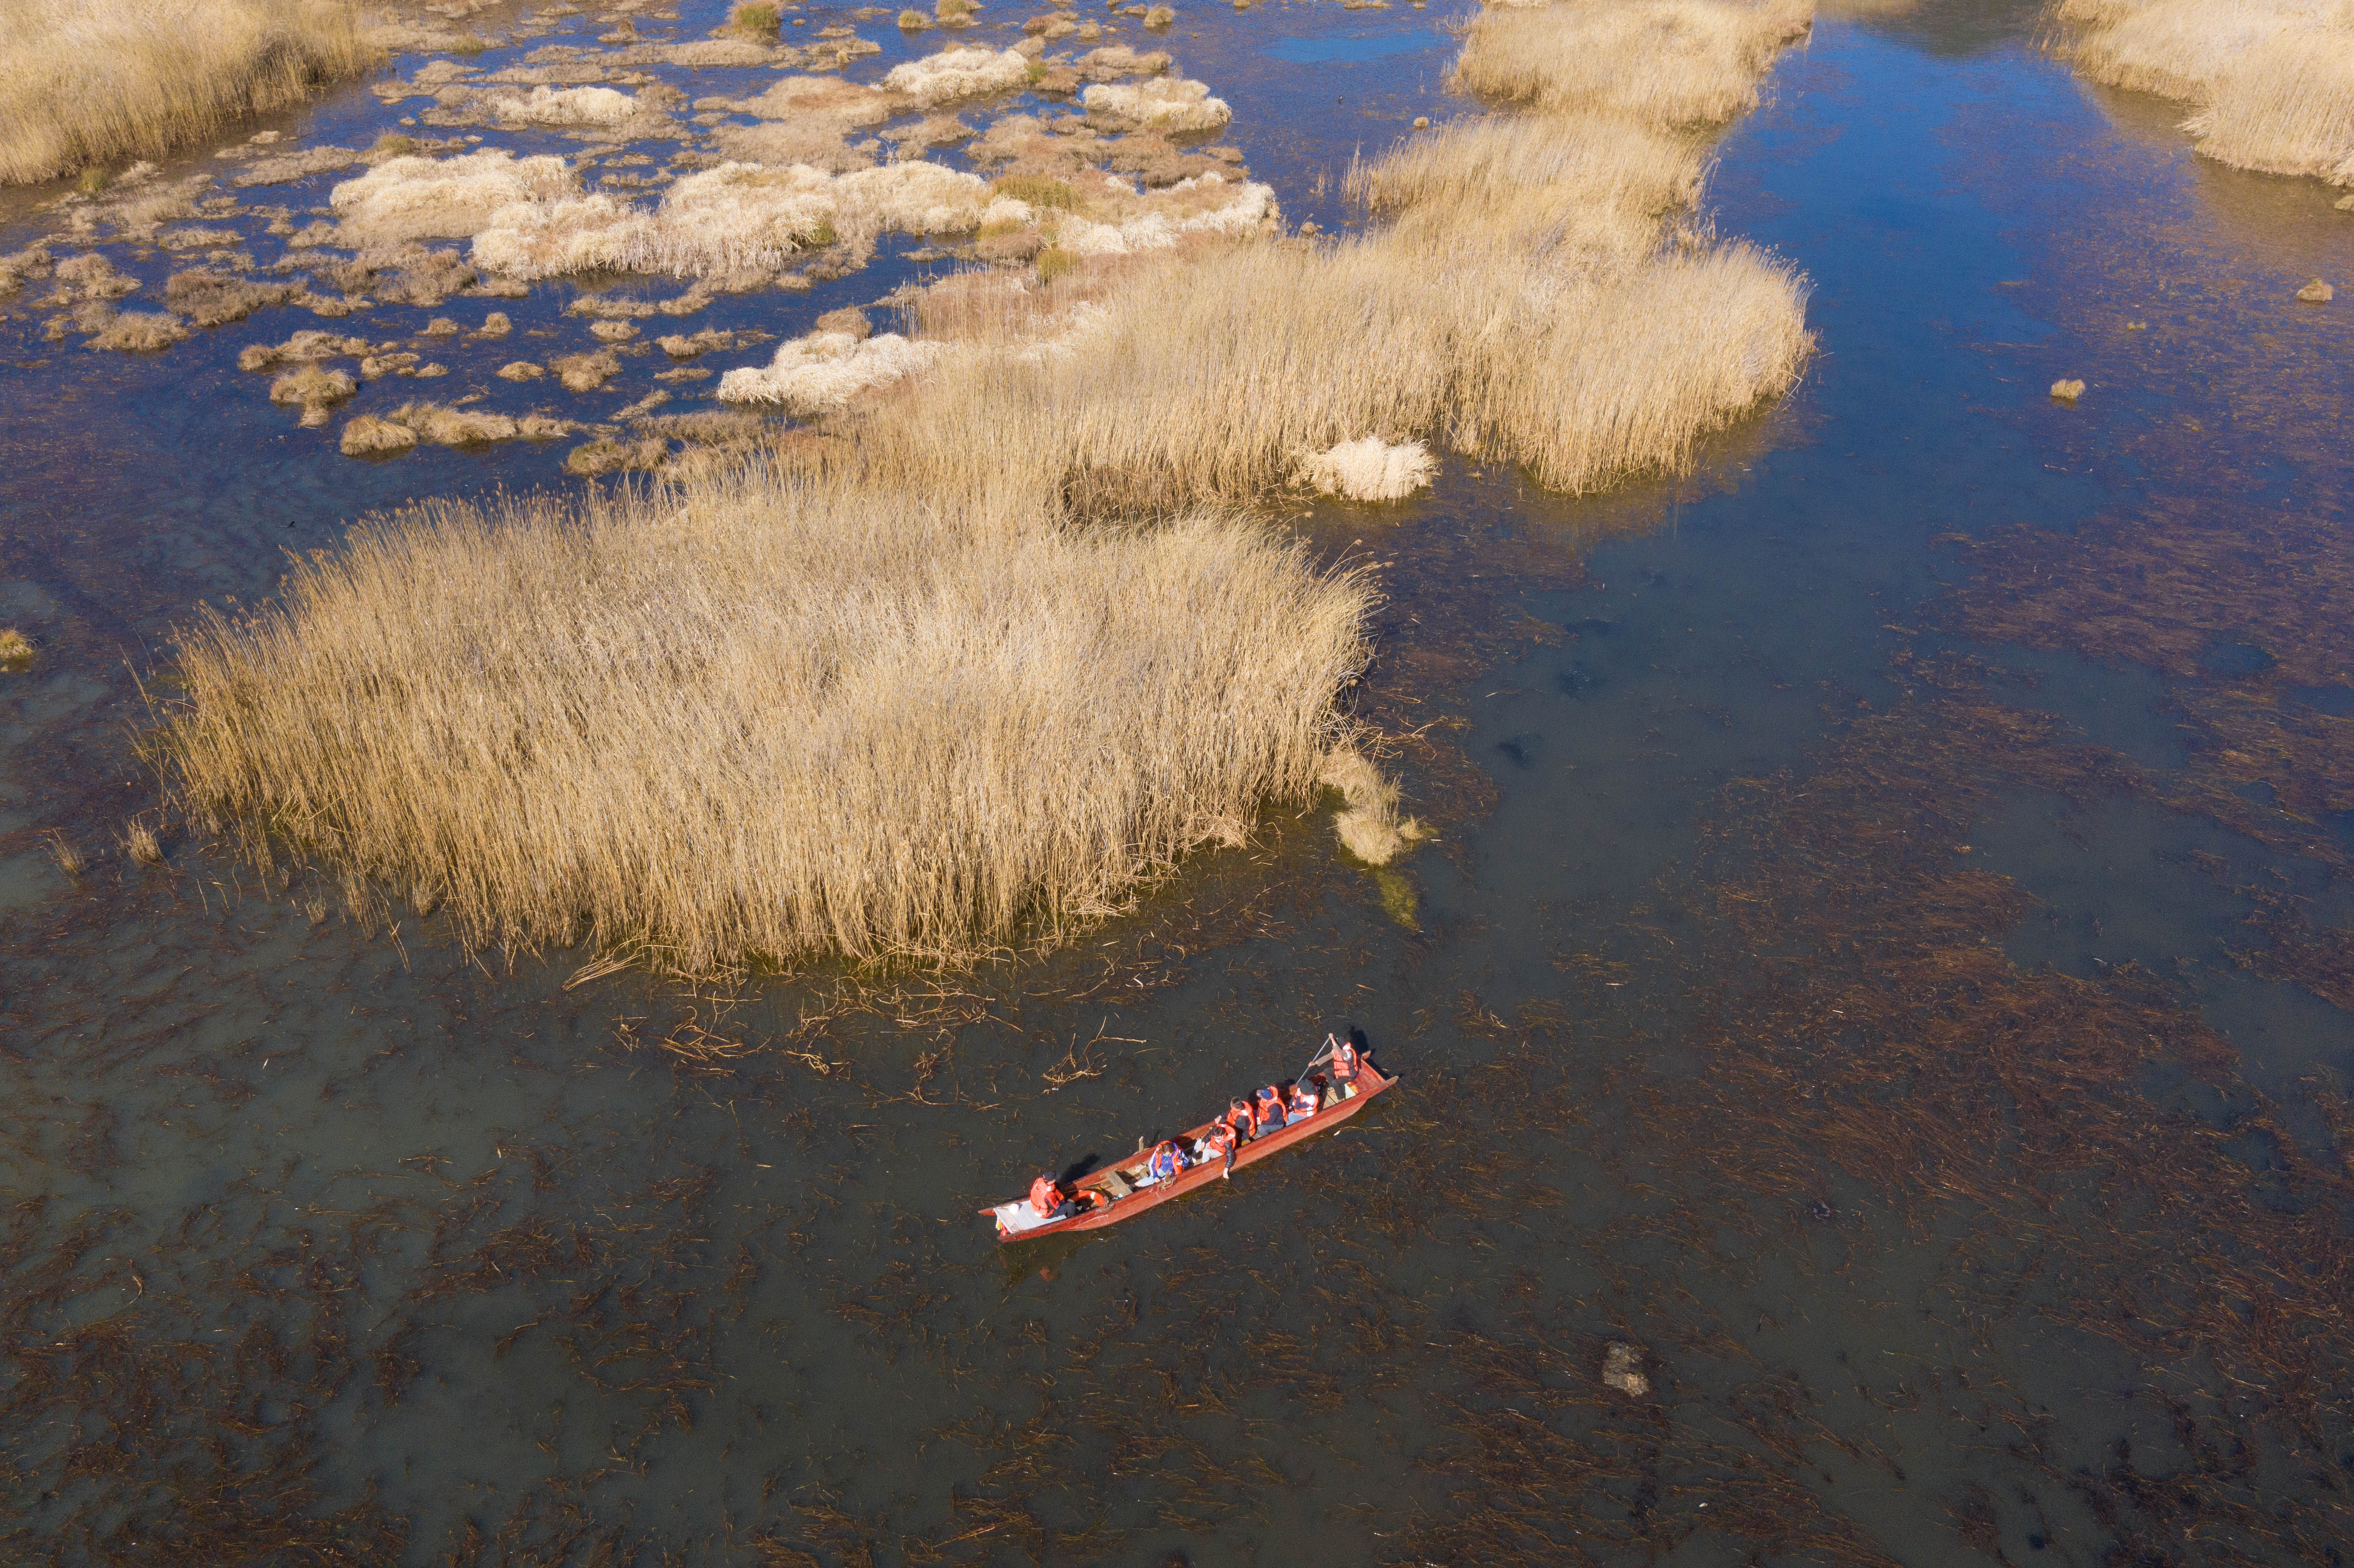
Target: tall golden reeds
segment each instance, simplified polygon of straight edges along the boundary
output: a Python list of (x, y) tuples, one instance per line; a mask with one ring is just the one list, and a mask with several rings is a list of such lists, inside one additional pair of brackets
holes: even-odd
[(846, 490), (753, 468), (679, 490), (652, 489), (578, 503), (430, 503), (357, 531), (342, 553), (299, 565), (277, 605), (235, 620), (208, 617), (181, 641), (189, 704), (170, 715), (159, 736), (197, 820), (240, 829), (266, 857), (270, 834), (382, 885), (432, 889), (469, 942), (528, 948), (581, 941), (641, 948), (661, 968), (701, 974), (752, 955), (787, 965), (822, 953), (961, 959), (1025, 931), (1044, 937), (1117, 906), (1136, 885), (1200, 842), (1239, 842), (1267, 800), (1309, 799), (1340, 732), (1332, 699), (1363, 663), (1368, 581), (1323, 572), (1253, 524), (1197, 514), (1147, 530), (1069, 530), (1041, 520), (980, 519), (927, 499)]
[(1122, 259), (1057, 314), (1054, 298), (969, 286), (917, 303), (917, 324), (949, 346), (930, 371), (864, 409), (856, 427), (860, 465), (871, 481), (927, 494), (961, 493), (970, 505), (1067, 503), (1084, 512), (1165, 508), (1254, 497), (1294, 470), (1303, 456), (1373, 434), (1392, 441), (1432, 434), (1485, 458), (1524, 464), (1545, 485), (1575, 493), (1685, 461), (1700, 435), (1790, 386), (1809, 350), (1803, 281), (1786, 263), (1745, 245), (1661, 244), (1661, 222), (1696, 190), (1701, 155), (1693, 146), (1617, 123), (1484, 119), (1413, 142), (1349, 175), (1349, 189), (1394, 221), (1367, 236), (1321, 244), (1254, 245)]
[(2182, 127), (2197, 138), (2197, 152), (2229, 164), (2270, 173), (2317, 176), (2340, 185), (2354, 183), (2354, 14), (2342, 6), (2297, 4), (2288, 0), (2066, 0), (2055, 9), (2052, 48), (2085, 77), (2107, 85), (2175, 98), (2198, 107)]
[[(1446, 128), (1351, 170), (1349, 192), (1384, 221), (1354, 238), (1273, 239), (1250, 224), (1116, 229), (1066, 181), (1018, 199), (1058, 240), (1028, 280), (972, 273), (914, 295), (908, 317), (926, 351), (905, 375), (863, 381), (758, 461), (613, 498), (423, 507), (359, 530), (343, 552), (298, 566), (278, 606), (196, 626), (180, 644), (188, 702), (167, 715), (160, 740), (195, 818), (239, 832), (260, 857), (289, 843), (354, 880), (436, 899), (471, 943), (528, 948), (587, 939), (698, 974), (754, 956), (788, 965), (829, 953), (959, 961), (1024, 933), (1043, 939), (1109, 908), (1196, 842), (1238, 842), (1265, 802), (1341, 789), (1344, 842), (1377, 863), (1414, 835), (1394, 786), (1352, 748), (1338, 697), (1362, 662), (1370, 583), (1327, 573), (1235, 514), (1332, 452), (1440, 440), (1573, 492), (1686, 462), (1700, 435), (1788, 387), (1809, 351), (1803, 279), (1765, 252), (1712, 239), (1691, 218), (1707, 155), (1693, 124), (1736, 113), (1805, 0), (1637, 0), (1553, 17), (1557, 48), (1503, 96), (1548, 107)], [(1172, 188), (1179, 215), (1235, 194), (1206, 184)], [(1622, 55), (1610, 92), (1581, 89), (1604, 47)], [(1637, 19), (1570, 43), (1602, 11)], [(1665, 26), (1684, 53), (1646, 64)], [(811, 339), (783, 350), (793, 366), (822, 357)], [(1651, 80), (1670, 67), (1688, 77), (1680, 97)]]
[(37, 181), (124, 155), (159, 155), (232, 118), (298, 102), (322, 83), (360, 72), (379, 57), (363, 37), (356, 9), (345, 0), (0, 0), (0, 181)]
[(1450, 81), (1457, 90), (1482, 98), (1552, 111), (1592, 111), (1664, 126), (1718, 125), (1754, 107), (1764, 71), (1780, 48), (1805, 33), (1813, 16), (1812, 0), (1617, 0), (1611, 4), (1490, 5), (1472, 21)]

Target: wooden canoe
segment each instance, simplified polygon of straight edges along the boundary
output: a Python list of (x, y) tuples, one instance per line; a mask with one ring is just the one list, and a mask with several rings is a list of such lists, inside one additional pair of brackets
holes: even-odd
[[(1017, 1220), (1028, 1217), (1027, 1198), (978, 1211), (996, 1223), (1000, 1243), (1009, 1245), (1056, 1234), (1101, 1228), (1130, 1219), (1172, 1199), (1222, 1179), (1226, 1163), (1215, 1159), (1193, 1166), (1172, 1178), (1143, 1187), (1136, 1184), (1144, 1172), (1149, 1153), (1142, 1153), (1068, 1183), (1069, 1191), (1091, 1201), (1089, 1209), (1070, 1217), (1009, 1230), (1005, 1222), (1009, 1213)], [(1232, 1165), (1237, 1171), (1313, 1136), (1336, 1128), (1396, 1081), (1366, 1061), (1360, 1069), (1357, 1095), (1324, 1107), (1307, 1119), (1273, 1130), (1237, 1148)], [(1189, 1152), (1216, 1122), (1204, 1123), (1177, 1137)]]

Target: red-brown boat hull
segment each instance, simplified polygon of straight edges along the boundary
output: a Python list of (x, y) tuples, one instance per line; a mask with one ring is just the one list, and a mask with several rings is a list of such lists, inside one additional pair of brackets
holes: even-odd
[[(1226, 1167), (1224, 1160), (1211, 1160), (1193, 1167), (1179, 1175), (1107, 1203), (1096, 1202), (1087, 1213), (1015, 1233), (1000, 1232), (1000, 1243), (1008, 1245), (1119, 1224), (1221, 1177)], [(1356, 1095), (1320, 1110), (1307, 1120), (1277, 1129), (1239, 1147), (1232, 1165), (1237, 1171), (1307, 1139), (1338, 1128), (1397, 1080), (1378, 1071), (1369, 1061), (1361, 1066)], [(1140, 1155), (1085, 1177), (1071, 1184), (1076, 1192), (1108, 1192), (1108, 1178), (1141, 1164)], [(1188, 1147), (1202, 1139), (1215, 1123), (1206, 1122), (1179, 1136), (1179, 1142)], [(993, 1217), (994, 1208), (979, 1212)]]

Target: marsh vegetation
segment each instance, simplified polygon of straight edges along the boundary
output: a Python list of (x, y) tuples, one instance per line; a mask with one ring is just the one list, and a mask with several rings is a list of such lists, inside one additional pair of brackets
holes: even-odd
[(2290, 0), (2063, 0), (2055, 7), (2053, 48), (2084, 76), (2105, 84), (2184, 101), (2196, 110), (2183, 124), (2201, 154), (2238, 167), (2274, 174), (2319, 177), (2338, 185), (2354, 183), (2354, 17), (2342, 7), (2297, 4)]
[(186, 638), (179, 664), (193, 702), (164, 733), (183, 789), (208, 828), (243, 830), (265, 860), (271, 832), (319, 846), (351, 877), (427, 887), (476, 945), (624, 947), (665, 969), (703, 974), (751, 957), (789, 964), (822, 953), (960, 959), (1022, 935), (1042, 939), (1118, 906), (1132, 887), (1202, 842), (1242, 842), (1266, 800), (1307, 800), (1341, 733), (1331, 697), (1363, 664), (1367, 578), (1323, 571), (1256, 524), (1203, 514), (1117, 531), (978, 516), (930, 498), (822, 485), (756, 465), (690, 486), (481, 508), (433, 503), (360, 532), (338, 556), (298, 567), (277, 607), (246, 621), (207, 620)]
[[(1751, 105), (1776, 48), (1805, 31), (1805, 7), (1640, 0), (1625, 5), (1488, 14), (1473, 26), (1456, 81), (1511, 107), (1417, 135), (1348, 171), (1347, 191), (1376, 221), (1356, 238), (1284, 238), (1272, 193), (1165, 139), (1215, 131), (1231, 113), (1203, 84), (1164, 75), (1169, 57), (1104, 47), (1059, 69), (1085, 91), (1086, 128), (1008, 119), (976, 144), (993, 179), (914, 159), (840, 172), (734, 162), (679, 177), (652, 209), (587, 191), (566, 160), (495, 149), (381, 158), (333, 193), (343, 228), (378, 244), (466, 238), (478, 268), (521, 280), (605, 268), (705, 277), (771, 270), (818, 246), (871, 247), (880, 232), (970, 234), (997, 262), (903, 296), (910, 335), (833, 322), (721, 378), (718, 397), (810, 421), (758, 461), (613, 497), (419, 510), (360, 531), (342, 555), (300, 567), (276, 606), (192, 631), (181, 651), (188, 697), (163, 731), (176, 788), (200, 821), (241, 834), (254, 856), (313, 855), (350, 885), (430, 886), (469, 943), (537, 949), (586, 940), (688, 973), (832, 955), (962, 962), (1002, 943), (1058, 939), (1204, 842), (1242, 843), (1264, 804), (1340, 791), (1339, 836), (1359, 860), (1386, 863), (1415, 834), (1396, 789), (1357, 749), (1341, 698), (1364, 660), (1368, 580), (1318, 567), (1242, 516), (1295, 483), (1370, 503), (1428, 482), (1437, 443), (1573, 493), (1685, 464), (1700, 437), (1790, 386), (1809, 351), (1803, 279), (1774, 256), (1713, 237), (1695, 215), (1710, 129)], [(959, 47), (893, 68), (873, 89), (790, 76), (735, 110), (835, 129), (1004, 92), (1032, 79), (1032, 55)], [(504, 439), (516, 420), (416, 404), (346, 425), (347, 453)], [(584, 475), (658, 465), (663, 443), (601, 434), (567, 463)], [(350, 380), (306, 366), (273, 394), (322, 421)], [(612, 350), (549, 360), (567, 387), (600, 384), (621, 367)], [(1153, 185), (1103, 173), (1101, 162), (1157, 145)]]
[(364, 37), (355, 7), (345, 0), (9, 0), (0, 17), (0, 182), (37, 182), (128, 156), (156, 157), (239, 116), (297, 103), (330, 81), (355, 75), (383, 57)]

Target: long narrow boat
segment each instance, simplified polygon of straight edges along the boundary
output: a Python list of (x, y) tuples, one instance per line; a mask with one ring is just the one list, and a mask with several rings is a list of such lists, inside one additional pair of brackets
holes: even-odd
[[(1069, 1182), (1068, 1190), (1088, 1205), (1083, 1212), (1060, 1220), (1042, 1220), (1023, 1198), (981, 1210), (979, 1214), (995, 1221), (1000, 1243), (1025, 1242), (1048, 1235), (1101, 1228), (1130, 1219), (1160, 1204), (1221, 1178), (1227, 1166), (1223, 1160), (1210, 1159), (1168, 1179), (1146, 1184), (1147, 1153), (1141, 1152), (1125, 1161)], [(1235, 1153), (1232, 1168), (1239, 1170), (1317, 1134), (1335, 1129), (1396, 1081), (1366, 1061), (1361, 1065), (1355, 1095), (1321, 1107), (1314, 1115), (1241, 1145)], [(1215, 1124), (1214, 1119), (1190, 1129), (1177, 1139), (1190, 1153)]]

